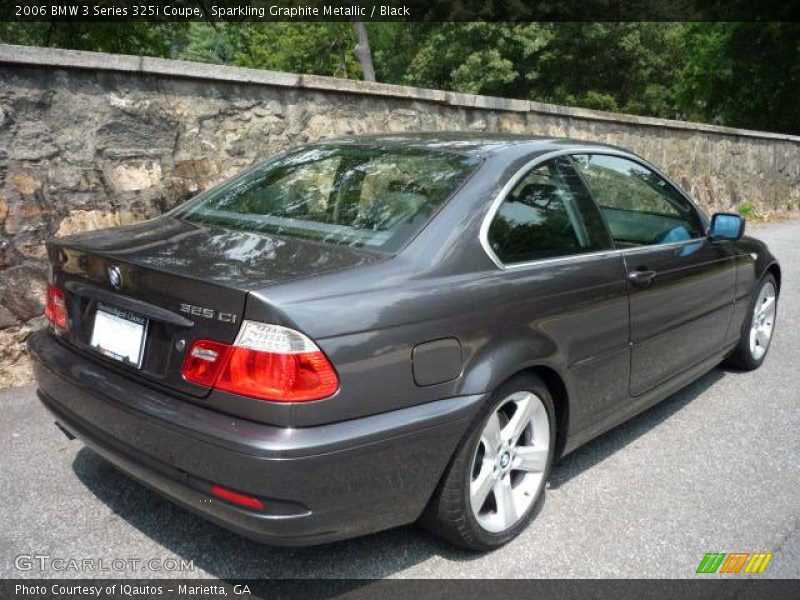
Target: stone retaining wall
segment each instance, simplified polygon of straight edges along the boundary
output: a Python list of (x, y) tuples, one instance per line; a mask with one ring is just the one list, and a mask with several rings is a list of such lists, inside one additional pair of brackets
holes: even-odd
[(43, 241), (49, 236), (137, 221), (158, 214), (268, 154), (311, 140), (343, 134), (433, 130), (503, 131), (603, 141), (629, 148), (660, 166), (710, 211), (742, 207), (765, 217), (800, 209), (800, 141), (798, 137), (563, 107), (525, 101), (337, 79), (141, 57), (0, 45), (0, 386), (26, 383), (30, 376), (22, 339), (40, 323), (47, 272)]

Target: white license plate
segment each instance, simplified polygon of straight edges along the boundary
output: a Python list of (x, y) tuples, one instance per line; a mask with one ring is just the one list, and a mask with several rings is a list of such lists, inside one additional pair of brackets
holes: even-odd
[(98, 302), (90, 345), (101, 354), (133, 366), (140, 368), (142, 363), (146, 330), (148, 322), (147, 318), (129, 311)]

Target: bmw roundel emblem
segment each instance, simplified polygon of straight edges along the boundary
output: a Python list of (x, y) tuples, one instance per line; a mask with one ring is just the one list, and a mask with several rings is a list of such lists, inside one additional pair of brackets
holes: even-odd
[(122, 279), (120, 271), (118, 267), (114, 266), (109, 266), (107, 269), (107, 273), (108, 279), (110, 283), (115, 289), (119, 289), (121, 287)]

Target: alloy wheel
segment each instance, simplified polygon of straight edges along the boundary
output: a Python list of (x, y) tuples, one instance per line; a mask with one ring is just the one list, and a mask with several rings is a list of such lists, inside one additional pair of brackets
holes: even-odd
[(483, 529), (492, 533), (501, 533), (512, 527), (523, 518), (533, 503), (544, 483), (544, 474), (548, 463), (550, 448), (550, 425), (548, 412), (542, 400), (533, 392), (521, 391), (509, 395), (490, 415), (484, 427), (473, 459), (469, 489), (470, 504), (476, 520)]
[(774, 328), (776, 312), (776, 290), (774, 285), (771, 281), (767, 281), (760, 290), (754, 309), (750, 334), (750, 350), (752, 355), (755, 360), (761, 360), (768, 350)]

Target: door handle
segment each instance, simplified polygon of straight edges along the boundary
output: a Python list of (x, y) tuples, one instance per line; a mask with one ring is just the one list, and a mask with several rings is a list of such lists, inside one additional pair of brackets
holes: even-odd
[(656, 271), (641, 269), (629, 273), (628, 280), (635, 285), (642, 287), (648, 287), (652, 283), (656, 276)]

